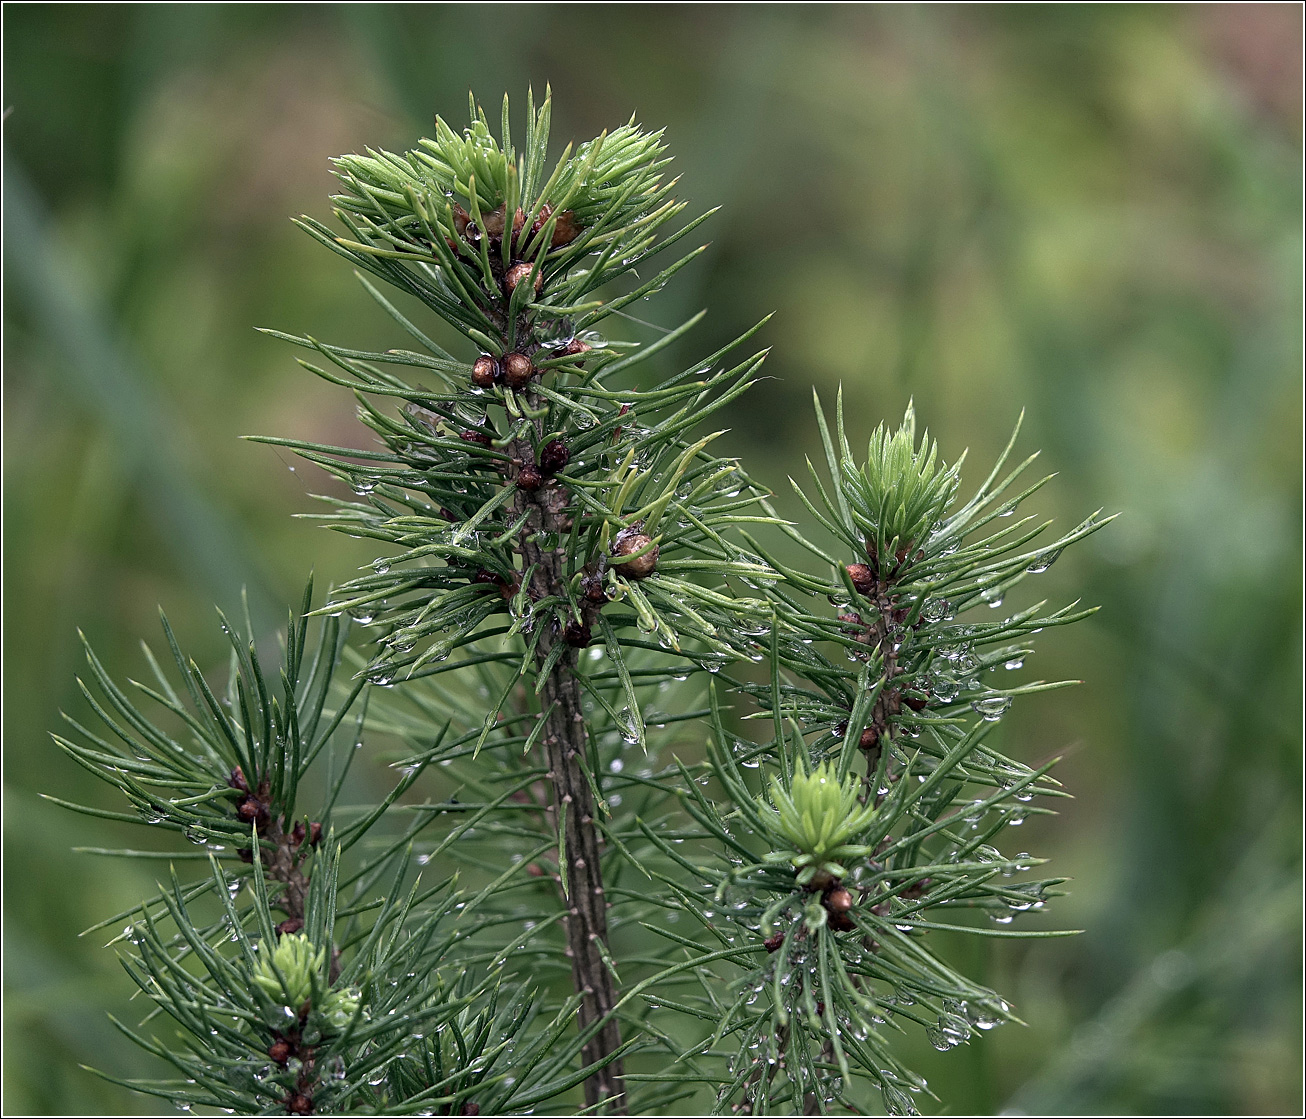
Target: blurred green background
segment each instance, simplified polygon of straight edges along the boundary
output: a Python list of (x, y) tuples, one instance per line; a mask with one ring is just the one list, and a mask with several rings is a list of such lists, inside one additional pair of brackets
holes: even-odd
[(351, 399), (299, 370), (288, 347), (253, 332), (264, 324), (368, 349), (402, 344), (346, 267), (290, 226), (291, 214), (328, 215), (327, 157), (366, 146), (409, 147), (439, 113), (460, 126), (469, 88), (494, 112), (501, 95), (553, 83), (555, 138), (582, 140), (631, 116), (666, 133), (694, 213), (720, 203), (709, 252), (641, 313), (669, 325), (704, 305), (712, 313), (672, 358), (687, 363), (775, 310), (760, 339), (774, 348), (763, 382), (729, 414), (731, 448), (797, 517), (786, 481), (816, 444), (810, 386), (830, 400), (841, 381), (859, 438), (914, 401), (949, 457), (971, 447), (971, 483), (1026, 407), (1024, 446), (1061, 475), (1037, 500), (1066, 527), (1101, 505), (1124, 516), (1041, 577), (1038, 593), (1103, 604), (1092, 621), (1045, 635), (1033, 668), (1041, 678), (1082, 677), (1083, 687), (1026, 699), (1003, 725), (1003, 748), (1030, 762), (1064, 752), (1059, 778), (1078, 796), (1057, 820), (1032, 819), (1019, 839), (1075, 881), (1049, 923), (1088, 930), (1066, 941), (961, 945), (968, 966), (1009, 997), (1032, 1028), (1008, 1027), (950, 1054), (915, 1053), (948, 1112), (1298, 1113), (1301, 1106), (1301, 6), (1180, 6), (793, 7), (9, 5), (4, 12), (4, 602), (4, 1110), (14, 1114), (148, 1111), (148, 1104), (80, 1069), (83, 1062), (130, 1076), (152, 1067), (110, 1027), (107, 1011), (130, 1019), (129, 984), (101, 935), (77, 933), (144, 895), (157, 869), (72, 854), (73, 845), (143, 845), (132, 829), (63, 812), (37, 794), (122, 807), (48, 742), (61, 708), (79, 712), (80, 626), (119, 676), (139, 674), (159, 603), (201, 662), (220, 658), (212, 602), (231, 606), (247, 584), (258, 617), (275, 624), (313, 566), (321, 582), (344, 579), (372, 553), (295, 519), (325, 475), (236, 437), (257, 432), (360, 444)]

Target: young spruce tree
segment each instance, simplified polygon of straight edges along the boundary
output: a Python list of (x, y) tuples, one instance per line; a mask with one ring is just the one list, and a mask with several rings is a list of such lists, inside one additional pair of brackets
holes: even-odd
[[(1020, 489), (1008, 449), (972, 496), (908, 414), (855, 450), (840, 403), (832, 432), (817, 403), (826, 463), (799, 492), (820, 543), (778, 517), (736, 461), (715, 455), (703, 424), (748, 388), (765, 355), (741, 350), (753, 332), (654, 385), (648, 359), (689, 332), (699, 315), (644, 346), (606, 337), (603, 321), (658, 290), (699, 251), (649, 267), (703, 219), (682, 226), (661, 136), (630, 123), (547, 162), (550, 104), (528, 105), (524, 146), (513, 146), (505, 99), (499, 139), (478, 107), (460, 134), (443, 122), (411, 152), (341, 156), (335, 228), (304, 217), (301, 228), (347, 261), (411, 346), (372, 353), (269, 330), (306, 353), (305, 368), (353, 393), (377, 441), (363, 450), (272, 438), (347, 483), (358, 499), (323, 498), (327, 525), (377, 542), (378, 558), (364, 574), (291, 612), (276, 665), (258, 651), (250, 623), (221, 622), (232, 643), (226, 687), (214, 690), (164, 622), (166, 656), (147, 655), (150, 683), (116, 684), (88, 649), (92, 720), (55, 739), (69, 756), (123, 791), (132, 811), (80, 810), (178, 833), (183, 840), (155, 894), (104, 922), (151, 1011), (124, 1032), (176, 1070), (174, 1079), (121, 1082), (178, 1104), (251, 1113), (449, 1114), (870, 1111), (911, 1114), (925, 1083), (894, 1056), (893, 1034), (919, 1025), (941, 1050), (1010, 1019), (1013, 1009), (934, 952), (933, 929), (1017, 937), (1012, 920), (1058, 892), (1028, 853), (1002, 854), (995, 841), (1061, 791), (1047, 773), (996, 753), (985, 738), (1016, 697), (1058, 685), (999, 683), (993, 669), (1019, 669), (1035, 633), (1089, 613), (1040, 605), (996, 616), (1007, 592), (1103, 523), (1096, 517), (1046, 542), (1047, 523), (1013, 514), (1047, 478)], [(350, 803), (368, 740), (403, 744), (392, 787), (379, 803)], [(783, 533), (812, 557), (810, 570), (791, 568), (769, 550)], [(422, 329), (432, 313), (464, 339), (447, 351)]]

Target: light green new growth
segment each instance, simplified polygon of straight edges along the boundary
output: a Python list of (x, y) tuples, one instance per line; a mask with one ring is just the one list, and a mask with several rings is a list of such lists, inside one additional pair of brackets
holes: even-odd
[(930, 441), (927, 432), (917, 448), (914, 408), (909, 404), (901, 426), (891, 435), (882, 423), (871, 436), (864, 466), (859, 471), (850, 454), (843, 463), (846, 490), (854, 521), (864, 531), (869, 553), (872, 544), (886, 571), (896, 563), (898, 551), (913, 552), (940, 519), (955, 495), (959, 481), (959, 464), (947, 469), (937, 461), (937, 444)]
[(272, 953), (263, 952), (259, 953), (259, 963), (251, 978), (270, 997), (297, 1011), (299, 1007), (311, 999), (315, 979), (319, 984), (326, 954), (325, 949), (316, 949), (307, 936), (299, 933), (281, 936)]
[(840, 783), (835, 766), (830, 762), (822, 762), (809, 775), (801, 761), (787, 792), (777, 776), (770, 779), (769, 792), (773, 808), (762, 803), (763, 816), (773, 822), (776, 833), (794, 850), (775, 852), (770, 857), (788, 861), (798, 870), (797, 881), (801, 884), (825, 885), (832, 879), (842, 878), (847, 872), (841, 862), (870, 854), (870, 849), (850, 842), (873, 820), (875, 809), (858, 802), (858, 782), (854, 776)]

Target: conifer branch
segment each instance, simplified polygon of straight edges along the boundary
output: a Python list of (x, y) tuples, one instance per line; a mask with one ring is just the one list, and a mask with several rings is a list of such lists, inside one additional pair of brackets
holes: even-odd
[[(1063, 935), (1008, 925), (1060, 893), (1034, 856), (1000, 852), (999, 836), (1065, 795), (1049, 772), (997, 754), (986, 737), (1016, 699), (1064, 682), (994, 683), (993, 672), (1020, 670), (1039, 632), (1093, 612), (1039, 603), (996, 616), (1006, 596), (1107, 521), (1095, 514), (1059, 537), (1017, 509), (1049, 479), (1019, 487), (1033, 456), (1010, 467), (1016, 435), (972, 498), (960, 502), (961, 466), (916, 432), (914, 410), (854, 452), (839, 397), (833, 430), (816, 402), (825, 466), (796, 490), (822, 541), (780, 518), (737, 461), (717, 456), (708, 420), (749, 388), (766, 355), (743, 348), (758, 328), (653, 384), (645, 371), (701, 314), (645, 346), (604, 337), (599, 324), (665, 285), (699, 250), (658, 258), (704, 219), (684, 223), (661, 137), (629, 123), (547, 161), (551, 104), (528, 105), (524, 146), (513, 143), (506, 99), (497, 138), (480, 106), (460, 133), (437, 117), (435, 135), (403, 154), (374, 151), (337, 158), (336, 228), (305, 216), (300, 228), (354, 265), (368, 295), (392, 318), (404, 347), (371, 352), (277, 330), (312, 374), (352, 392), (375, 444), (361, 449), (269, 436), (351, 487), (357, 500), (327, 495), (315, 520), (376, 544), (376, 561), (314, 609), (310, 591), (288, 621), (278, 676), (266, 672), (251, 635), (222, 622), (233, 644), (227, 691), (216, 694), (163, 622), (175, 673), (146, 653), (154, 683), (123, 689), (88, 649), (90, 710), (57, 745), (128, 798), (132, 812), (70, 807), (171, 832), (199, 848), (167, 857), (208, 868), (121, 913), (124, 966), (155, 1009), (126, 1034), (181, 1075), (129, 1086), (182, 1103), (249, 1113), (506, 1114), (575, 1109), (582, 1093), (586, 1112), (866, 1113), (876, 1093), (890, 1114), (912, 1114), (923, 1080), (900, 1060), (888, 1027), (918, 1029), (943, 1050), (1017, 1016), (1005, 999), (956, 970), (936, 949), (936, 930), (995, 937)], [(377, 803), (348, 804), (365, 739), (402, 744), (398, 778)], [(800, 570), (773, 554), (776, 533), (798, 543), (816, 566)], [(148, 1032), (158, 1014), (180, 1027), (180, 1046)], [(427, 333), (431, 314), (460, 338), (445, 349)], [(399, 309), (385, 285), (420, 303), (420, 313)]]

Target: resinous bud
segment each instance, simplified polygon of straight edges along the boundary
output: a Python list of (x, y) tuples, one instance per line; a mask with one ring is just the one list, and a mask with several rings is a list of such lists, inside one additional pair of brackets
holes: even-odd
[(563, 636), (565, 641), (569, 646), (577, 648), (585, 648), (592, 642), (592, 631), (590, 626), (573, 620), (567, 623), (564, 629)]
[(503, 373), (505, 382), (511, 387), (516, 388), (524, 387), (530, 380), (534, 372), (533, 361), (526, 355), (515, 351), (505, 356), (503, 360)]
[(618, 565), (620, 572), (628, 578), (643, 579), (652, 574), (656, 568), (660, 549), (648, 536), (637, 530), (627, 529), (619, 533), (613, 545), (612, 555), (619, 560), (624, 557), (636, 556)]
[(512, 266), (505, 274), (505, 286), (510, 293), (514, 291), (519, 284), (529, 278), (535, 271), (534, 288), (536, 292), (540, 291), (543, 281), (542, 272), (536, 272), (531, 264), (523, 262)]
[(826, 899), (826, 906), (831, 912), (844, 914), (853, 908), (854, 901), (852, 893), (846, 888), (840, 887), (830, 891)]
[(863, 595), (869, 595), (873, 592), (875, 585), (875, 576), (870, 566), (862, 563), (846, 564), (846, 570), (856, 590)]
[(570, 452), (566, 444), (560, 439), (554, 439), (544, 445), (539, 454), (539, 469), (546, 476), (550, 476), (564, 469), (568, 465), (570, 458)]
[(493, 386), (499, 378), (498, 364), (490, 354), (482, 354), (477, 358), (472, 367), (471, 379), (473, 384), (481, 388), (487, 388)]

